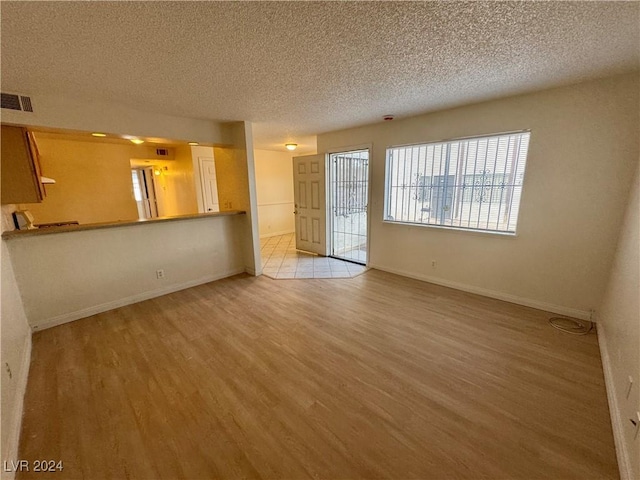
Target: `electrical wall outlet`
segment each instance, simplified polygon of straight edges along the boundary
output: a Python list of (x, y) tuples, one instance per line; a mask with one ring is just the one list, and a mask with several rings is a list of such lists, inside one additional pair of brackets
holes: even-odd
[(432, 268), (436, 268), (437, 262), (436, 260), (432, 260), (431, 264)]
[(160, 270), (156, 270), (156, 275), (157, 279), (163, 279), (165, 278), (165, 274), (163, 269), (158, 269)]

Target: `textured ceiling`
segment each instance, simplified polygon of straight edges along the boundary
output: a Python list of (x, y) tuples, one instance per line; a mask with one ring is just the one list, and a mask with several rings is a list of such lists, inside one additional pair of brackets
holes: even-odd
[(388, 112), (400, 117), (639, 69), (640, 4), (631, 2), (5, 2), (1, 6), (1, 29), (2, 90), (34, 95), (46, 93), (122, 103), (141, 110), (212, 120), (248, 120), (254, 122), (255, 143), (258, 148), (280, 148), (285, 141), (308, 142), (309, 135), (379, 121)]

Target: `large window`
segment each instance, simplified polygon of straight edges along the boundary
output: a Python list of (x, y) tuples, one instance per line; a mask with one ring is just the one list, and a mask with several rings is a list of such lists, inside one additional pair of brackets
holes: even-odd
[(387, 148), (387, 161), (384, 221), (477, 230), (515, 234), (530, 134), (528, 131), (434, 143)]

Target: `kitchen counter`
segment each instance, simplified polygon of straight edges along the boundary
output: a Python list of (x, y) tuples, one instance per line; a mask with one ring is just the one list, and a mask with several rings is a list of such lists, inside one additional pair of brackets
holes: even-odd
[(237, 210), (231, 210), (227, 211), (210, 213), (203, 213), (164, 217), (160, 217), (151, 219), (124, 221), (98, 223), (88, 224), (72, 225), (26, 230), (20, 230), (6, 231), (2, 234), (2, 238), (8, 240), (22, 237), (47, 235), (63, 233), (120, 227), (138, 226), (142, 225), (194, 219), (224, 216), (243, 215), (247, 213), (245, 211)]

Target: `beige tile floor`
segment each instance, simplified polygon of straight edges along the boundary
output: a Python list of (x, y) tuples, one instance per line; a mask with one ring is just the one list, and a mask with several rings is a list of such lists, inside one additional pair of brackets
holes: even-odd
[(357, 276), (366, 270), (365, 266), (328, 257), (324, 257), (296, 250), (294, 234), (284, 235), (261, 239), (261, 249), (263, 274), (271, 278), (282, 279), (347, 278)]

